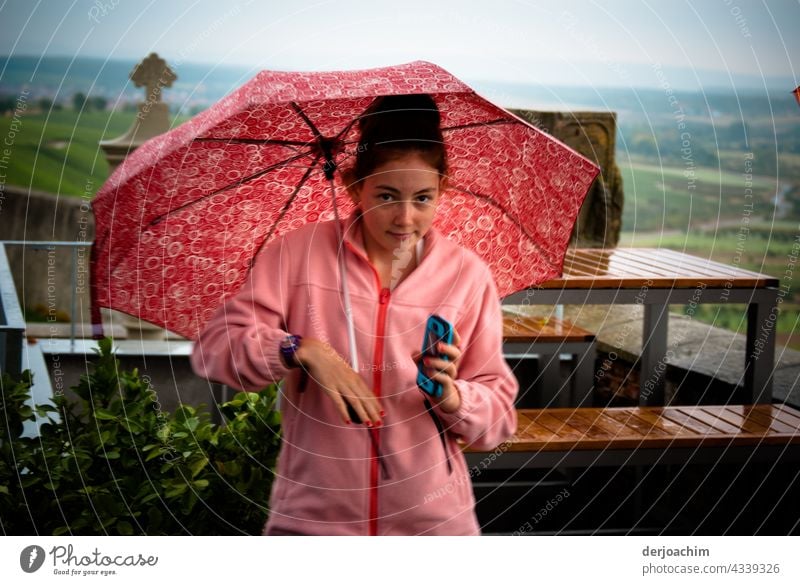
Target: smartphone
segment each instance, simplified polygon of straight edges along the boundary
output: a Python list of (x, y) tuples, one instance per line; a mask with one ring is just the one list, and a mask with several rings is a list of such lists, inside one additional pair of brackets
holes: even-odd
[[(427, 320), (422, 347), (422, 357), (437, 357), (446, 361), (449, 359), (446, 355), (442, 354), (436, 349), (439, 342), (443, 342), (447, 344), (451, 344), (453, 340), (453, 327), (448, 321), (438, 315), (432, 314)], [(440, 382), (430, 379), (424, 372), (425, 367), (421, 359), (418, 365), (417, 383), (421, 390), (433, 397), (438, 398), (442, 397), (443, 387)]]

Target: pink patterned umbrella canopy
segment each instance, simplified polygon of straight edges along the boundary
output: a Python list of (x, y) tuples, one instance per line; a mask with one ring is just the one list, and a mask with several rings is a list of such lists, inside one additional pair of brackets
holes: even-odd
[[(325, 155), (326, 151), (340, 169), (352, 164), (358, 141), (358, 120), (376, 96), (426, 93), (432, 95), (441, 112), (449, 166), (449, 189), (443, 194), (434, 225), (445, 235), (479, 254), (490, 265), (501, 297), (560, 275), (566, 248), (583, 199), (600, 169), (552, 137), (486, 100), (437, 65), (419, 61), (399, 66), (357, 71), (327, 72), (292, 72), (264, 71), (221, 101), (182, 125), (145, 143), (129, 156), (99, 191), (93, 203), (97, 231), (92, 251), (93, 322), (98, 323), (100, 306), (122, 311), (194, 339), (220, 304), (241, 287), (254, 256), (267, 241), (307, 223), (333, 219), (332, 197), (325, 171), (332, 167)], [(335, 172), (339, 210), (345, 216), (354, 208)]]

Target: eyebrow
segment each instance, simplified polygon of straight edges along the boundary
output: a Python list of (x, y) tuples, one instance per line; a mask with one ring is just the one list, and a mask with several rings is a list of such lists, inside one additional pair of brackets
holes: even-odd
[[(401, 193), (398, 189), (388, 185), (379, 185), (375, 188), (391, 191), (395, 193)], [(421, 190), (415, 193), (415, 195), (422, 194), (434, 190), (433, 186)]]

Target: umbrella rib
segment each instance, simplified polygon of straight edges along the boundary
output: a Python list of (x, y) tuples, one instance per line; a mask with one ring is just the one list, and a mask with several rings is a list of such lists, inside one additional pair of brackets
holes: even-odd
[(299, 105), (295, 102), (291, 102), (292, 106), (298, 114), (306, 123), (312, 131), (317, 138), (321, 138), (322, 134), (308, 117)]
[(299, 191), (306, 182), (320, 159), (320, 155), (317, 155), (312, 163), (308, 167), (305, 173), (296, 186), (294, 190), (284, 205), (266, 237), (262, 241), (258, 249), (251, 257), (250, 268), (254, 265), (255, 259), (262, 249), (272, 238), (280, 222), (287, 213), (289, 208), (294, 201)]
[(500, 203), (493, 198), (489, 196), (460, 187), (450, 185), (447, 190), (455, 190), (486, 201), (497, 208), (529, 238), (531, 245), (538, 249), (543, 258), (554, 268), (558, 268), (558, 264), (554, 263), (547, 253), (537, 244), (534, 238), (522, 224)]
[(237, 187), (245, 183), (258, 178), (269, 172), (278, 168), (287, 166), (291, 163), (307, 155), (309, 153), (302, 153), (270, 166), (255, 173), (239, 180), (231, 184), (206, 194), (199, 198), (184, 204), (176, 208), (172, 209), (150, 221), (146, 227), (150, 227), (159, 223), (166, 217), (182, 210), (218, 193)]

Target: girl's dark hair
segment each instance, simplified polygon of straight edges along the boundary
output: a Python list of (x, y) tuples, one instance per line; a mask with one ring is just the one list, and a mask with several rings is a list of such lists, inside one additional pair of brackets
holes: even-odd
[(424, 161), (437, 170), (441, 178), (447, 175), (447, 165), (445, 147), (440, 124), (440, 114), (435, 102), (431, 96), (426, 94), (413, 94), (377, 97), (359, 120), (360, 138), (354, 166), (345, 173), (345, 181), (351, 184), (361, 181), (373, 173), (376, 168), (389, 161), (412, 152), (419, 154)]

